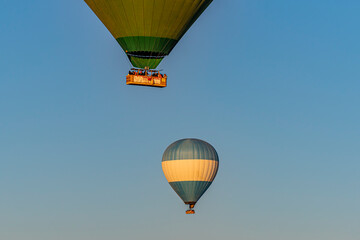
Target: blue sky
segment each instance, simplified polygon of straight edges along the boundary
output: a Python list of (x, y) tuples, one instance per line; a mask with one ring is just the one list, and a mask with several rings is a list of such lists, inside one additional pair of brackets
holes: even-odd
[[(143, 239), (156, 240), (192, 238), (202, 240), (222, 239), (271, 240), (305, 239), (328, 240), (355, 240), (359, 237), (360, 193), (360, 127), (360, 66), (360, 34), (358, 30), (360, 2), (356, 1), (293, 1), (215, 0), (160, 66), (169, 77), (167, 89), (125, 86), (125, 77), (130, 67), (128, 60), (114, 39), (83, 1), (1, 0), (0, 16), (0, 187), (2, 191), (0, 205), (0, 240), (54, 240)], [(208, 141), (217, 149), (220, 159), (220, 168), (214, 183), (196, 206), (197, 214), (189, 217), (184, 214), (186, 208), (167, 183), (161, 169), (162, 153), (171, 142), (185, 137), (194, 137)]]

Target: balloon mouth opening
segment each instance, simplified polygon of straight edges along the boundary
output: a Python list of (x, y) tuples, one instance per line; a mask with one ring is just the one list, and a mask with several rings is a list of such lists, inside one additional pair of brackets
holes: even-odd
[(190, 210), (191, 209), (195, 207), (196, 202), (185, 202), (186, 205), (189, 205)]

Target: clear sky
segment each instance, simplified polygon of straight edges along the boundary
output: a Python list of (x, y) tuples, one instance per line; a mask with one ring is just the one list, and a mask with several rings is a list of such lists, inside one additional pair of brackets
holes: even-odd
[[(360, 62), (359, 1), (311, 0), (296, 1), (280, 0), (215, 0), (160, 66), (169, 77), (167, 89), (125, 86), (125, 76), (131, 66), (121, 48), (83, 1), (0, 0), (0, 240), (81, 240), (118, 239), (177, 240), (190, 239), (207, 240), (230, 239), (259, 240), (357, 240), (360, 235), (360, 110)], [(220, 159), (219, 172), (213, 184), (197, 205), (195, 216), (185, 216), (186, 207), (170, 187), (162, 173), (161, 164), (162, 153), (172, 141), (189, 137), (199, 138), (209, 142), (217, 149)]]

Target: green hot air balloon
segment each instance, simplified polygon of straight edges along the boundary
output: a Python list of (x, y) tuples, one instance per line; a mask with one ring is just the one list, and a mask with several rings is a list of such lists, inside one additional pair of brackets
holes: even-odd
[(171, 144), (164, 152), (162, 160), (162, 169), (167, 180), (173, 189), (184, 202), (186, 204), (191, 208), (185, 212), (188, 214), (194, 214), (195, 212), (193, 209), (196, 203), (210, 186), (212, 183), (218, 171), (219, 161), (218, 155), (215, 149), (207, 142), (197, 139), (182, 139)]
[[(134, 67), (142, 69), (155, 69), (165, 56), (169, 54), (176, 44), (213, 0), (84, 0), (88, 5), (108, 29), (123, 49)], [(155, 75), (152, 71), (151, 75)]]

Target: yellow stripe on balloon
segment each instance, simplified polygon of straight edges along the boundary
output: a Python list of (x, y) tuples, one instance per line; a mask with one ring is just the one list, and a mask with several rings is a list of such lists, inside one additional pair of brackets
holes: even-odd
[(162, 164), (163, 171), (168, 182), (191, 181), (205, 181), (212, 182), (216, 175), (218, 168), (219, 161), (210, 160), (192, 159), (184, 160), (163, 161)]

